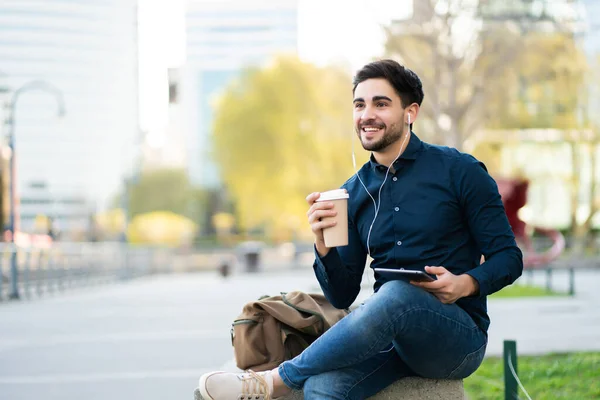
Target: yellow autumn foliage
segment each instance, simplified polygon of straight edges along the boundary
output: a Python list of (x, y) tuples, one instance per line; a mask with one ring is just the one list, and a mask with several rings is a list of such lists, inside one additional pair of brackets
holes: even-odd
[(128, 236), (129, 242), (133, 244), (162, 245), (175, 247), (188, 245), (192, 243), (197, 230), (197, 225), (192, 221), (185, 217), (171, 212), (163, 211), (157, 211), (138, 215), (134, 217), (128, 227)]

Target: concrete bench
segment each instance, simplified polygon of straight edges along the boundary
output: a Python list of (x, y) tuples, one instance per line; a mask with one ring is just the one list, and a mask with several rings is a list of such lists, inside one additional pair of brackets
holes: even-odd
[[(464, 400), (465, 396), (462, 380), (436, 380), (412, 377), (402, 379), (369, 399), (376, 400)], [(285, 400), (303, 400), (303, 393), (300, 391), (295, 391), (289, 396), (285, 397)], [(197, 389), (194, 393), (195, 400), (203, 400)]]
[[(463, 380), (435, 380), (412, 377), (401, 379), (376, 395), (368, 398), (374, 400), (465, 400), (463, 384)], [(286, 397), (285, 400), (303, 400), (303, 392), (297, 391), (291, 395)]]

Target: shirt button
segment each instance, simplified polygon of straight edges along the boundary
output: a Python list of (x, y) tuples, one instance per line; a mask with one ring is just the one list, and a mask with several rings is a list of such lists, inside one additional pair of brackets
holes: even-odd
[(399, 207), (395, 207), (394, 209), (396, 212), (399, 211)]
[(397, 241), (397, 245), (400, 246), (402, 245), (402, 241)]
[(393, 181), (397, 181), (398, 178), (397, 177), (393, 177), (392, 179)]

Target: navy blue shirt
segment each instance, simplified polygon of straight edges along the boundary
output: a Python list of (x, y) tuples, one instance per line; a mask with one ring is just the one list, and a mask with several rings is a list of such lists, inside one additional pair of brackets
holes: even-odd
[[(451, 148), (423, 143), (413, 132), (408, 145), (402, 155), (394, 164), (381, 191), (380, 209), (369, 239), (369, 244), (372, 260), (370, 267), (399, 268), (422, 270), (427, 266), (443, 266), (455, 275), (467, 273), (479, 283), (479, 295), (461, 298), (455, 303), (468, 313), (482, 330), (487, 332), (490, 321), (487, 313), (486, 296), (499, 290), (515, 281), (523, 271), (522, 254), (516, 243), (503, 206), (496, 183), (488, 173), (484, 165), (473, 157)], [(355, 174), (342, 187), (348, 191), (349, 245), (330, 249), (325, 258), (317, 255), (314, 267), (317, 278), (328, 300), (337, 308), (348, 308), (358, 296), (367, 257), (367, 237), (375, 212), (373, 201)], [(379, 201), (378, 194), (388, 167), (378, 164), (372, 156), (370, 161), (363, 165), (358, 174), (375, 200)], [(387, 281), (376, 273), (374, 291)], [(485, 256), (485, 262), (480, 265), (481, 255)]]

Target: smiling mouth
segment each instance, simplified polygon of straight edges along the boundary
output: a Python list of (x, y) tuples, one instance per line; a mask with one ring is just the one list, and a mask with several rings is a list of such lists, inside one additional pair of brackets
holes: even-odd
[(383, 129), (382, 127), (374, 127), (368, 126), (370, 127), (362, 127), (361, 130), (364, 133), (368, 135), (376, 133)]

